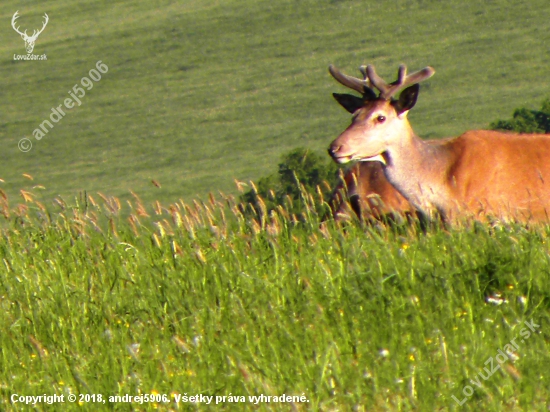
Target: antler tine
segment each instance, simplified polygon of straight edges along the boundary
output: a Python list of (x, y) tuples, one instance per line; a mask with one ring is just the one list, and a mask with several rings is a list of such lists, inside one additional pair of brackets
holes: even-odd
[(26, 29), (24, 33), (19, 30), (19, 26), (15, 28), (16, 20), (20, 17), (22, 16), (18, 15), (18, 11), (16, 11), (12, 18), (12, 26), (17, 33), (21, 35), (26, 35)]
[(363, 95), (365, 94), (365, 88), (370, 88), (368, 80), (364, 80), (349, 76), (342, 73), (333, 65), (329, 65), (329, 71), (334, 78), (343, 85), (357, 91)]
[(398, 72), (398, 79), (394, 82), (388, 85), (386, 82), (377, 75), (372, 64), (367, 67), (367, 74), (372, 83), (380, 92), (380, 97), (386, 100), (388, 100), (398, 92), (406, 87), (420, 82), (429, 78), (435, 73), (434, 69), (428, 66), (423, 69), (408, 75), (406, 74), (407, 70), (405, 65), (400, 65)]
[(406, 78), (407, 69), (406, 66), (407, 65), (401, 64), (398, 69), (398, 80), (394, 83), (392, 83), (392, 85), (397, 84), (402, 85)]
[(360, 71), (363, 75), (365, 84), (370, 89), (372, 89), (372, 84), (369, 78), (368, 77), (367, 70), (367, 66), (365, 65), (361, 65), (359, 69)]
[(420, 82), (429, 78), (435, 74), (435, 70), (432, 67), (428, 66), (424, 68), (407, 76), (404, 86), (407, 86), (411, 84), (415, 84)]
[(45, 28), (49, 21), (49, 18), (46, 12), (43, 17), (46, 20), (43, 23), (43, 27), (39, 30), (34, 30), (38, 33), (34, 34), (33, 32), (33, 36), (37, 36), (43, 32)]
[(367, 75), (371, 82), (374, 87), (380, 91), (380, 96), (382, 96), (386, 94), (389, 88), (389, 85), (380, 77), (376, 73), (373, 65), (369, 65), (366, 67), (366, 71)]

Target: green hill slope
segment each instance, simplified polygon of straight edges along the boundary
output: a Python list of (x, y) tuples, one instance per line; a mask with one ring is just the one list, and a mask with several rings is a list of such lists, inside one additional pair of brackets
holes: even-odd
[[(329, 93), (343, 89), (328, 76), (327, 65), (333, 63), (352, 75), (361, 63), (374, 63), (383, 77), (393, 77), (399, 63), (406, 63), (412, 70), (431, 64), (438, 72), (425, 86), (411, 118), (418, 135), (437, 138), (488, 125), (492, 120), (509, 116), (515, 106), (537, 106), (550, 92), (549, 76), (550, 4), (545, 0), (527, 2), (496, 0), (489, 3), (454, 1), (277, 1), (115, 1), (59, 1), (25, 5), (9, 0), (0, 5), (2, 43), (0, 47), (0, 123), (2, 188), (11, 194), (24, 185), (22, 173), (34, 175), (34, 184), (43, 185), (44, 200), (59, 194), (70, 199), (82, 190), (99, 191), (126, 198), (131, 188), (147, 201), (158, 198), (169, 202), (217, 190), (233, 191), (233, 179), (255, 179), (273, 170), (281, 154), (299, 145), (323, 152), (332, 138), (348, 123), (348, 115), (333, 102)], [(31, 134), (50, 114), (52, 108), (63, 103), (72, 87), (102, 60), (110, 69), (82, 99), (82, 105), (72, 110), (39, 142)], [(9, 24), (15, 10), (20, 10), (19, 24), (30, 31), (41, 26), (43, 12), (51, 19), (38, 39), (34, 53), (47, 55), (47, 61), (13, 61), (13, 55), (24, 53), (24, 43)], [(34, 143), (31, 152), (21, 153), (16, 143), (24, 136)], [(152, 178), (162, 184), (160, 189), (151, 184)]]

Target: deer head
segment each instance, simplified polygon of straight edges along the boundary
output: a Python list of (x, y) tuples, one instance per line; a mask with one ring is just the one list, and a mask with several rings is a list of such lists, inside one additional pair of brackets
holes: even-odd
[[(413, 133), (406, 117), (409, 110), (415, 105), (419, 91), (419, 82), (432, 76), (435, 72), (430, 66), (407, 76), (406, 65), (400, 65), (398, 72), (398, 79), (392, 83), (388, 84), (377, 75), (372, 65), (361, 66), (360, 70), (363, 75), (363, 79), (347, 76), (331, 65), (328, 69), (334, 78), (342, 84), (362, 94), (361, 98), (353, 95), (341, 94), (333, 94), (336, 100), (353, 115), (352, 124), (329, 146), (329, 153), (337, 163), (346, 163), (353, 160), (371, 161), (375, 160), (384, 162), (382, 155), (392, 144), (399, 144), (403, 137)], [(398, 99), (392, 98), (403, 89)], [(378, 97), (372, 86), (380, 92)]]
[(30, 36), (27, 35), (27, 29), (25, 32), (21, 32), (18, 27), (15, 26), (16, 21), (19, 17), (18, 12), (18, 11), (13, 15), (12, 22), (12, 26), (15, 31), (22, 37), (25, 42), (25, 47), (28, 54), (32, 53), (35, 45), (35, 43), (38, 37), (45, 28), (49, 20), (49, 18), (47, 14), (44, 15), (45, 20), (43, 26), (40, 30), (34, 30), (32, 35)]

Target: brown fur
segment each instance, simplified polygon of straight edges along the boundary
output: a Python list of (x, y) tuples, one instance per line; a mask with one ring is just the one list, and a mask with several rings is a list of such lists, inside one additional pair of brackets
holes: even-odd
[(334, 220), (350, 219), (350, 213), (355, 213), (359, 219), (364, 221), (383, 220), (396, 215), (410, 215), (414, 209), (412, 205), (389, 183), (384, 174), (381, 162), (358, 162), (345, 172), (343, 181), (335, 188), (330, 204)]
[(475, 216), (487, 215), (523, 221), (545, 221), (549, 220), (550, 204), (550, 135), (501, 133), (495, 131), (478, 130), (467, 132), (455, 139), (449, 140), (441, 148), (451, 154), (450, 161), (446, 168), (444, 184), (450, 189), (450, 201), (455, 204), (448, 206), (449, 213), (456, 215), (464, 213)]

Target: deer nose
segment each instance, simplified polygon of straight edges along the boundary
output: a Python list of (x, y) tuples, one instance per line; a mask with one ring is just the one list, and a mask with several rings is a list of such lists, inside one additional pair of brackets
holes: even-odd
[(332, 144), (328, 149), (328, 152), (331, 157), (335, 157), (336, 153), (340, 150), (341, 146), (342, 145), (336, 145)]

